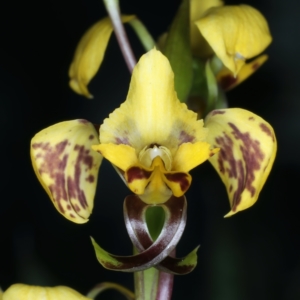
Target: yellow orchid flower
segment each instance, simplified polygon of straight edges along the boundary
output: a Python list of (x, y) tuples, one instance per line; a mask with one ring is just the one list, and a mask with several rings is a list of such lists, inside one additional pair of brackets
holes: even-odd
[[(76, 49), (73, 60), (70, 66), (69, 71), (70, 82), (69, 83), (70, 87), (77, 93), (85, 96), (88, 98), (93, 98), (93, 97), (88, 90), (87, 86), (91, 80), (97, 72), (103, 60), (104, 55), (111, 35), (113, 30), (113, 26), (109, 16), (95, 23), (91, 28), (90, 27), (87, 31), (82, 37)], [(121, 18), (123, 23), (129, 22), (136, 17), (132, 15), (122, 16)]]
[[(92, 298), (87, 298), (76, 291), (70, 288), (65, 286), (49, 287), (31, 286), (23, 284), (14, 284), (5, 291), (2, 296), (2, 300), (31, 300), (35, 299), (52, 300), (89, 300)], [(1, 294), (0, 297), (1, 300)]]
[[(59, 211), (72, 221), (77, 222), (78, 218), (69, 218), (67, 207), (70, 202), (72, 207), (81, 202), (68, 189), (68, 176), (76, 173), (76, 165), (80, 175), (87, 166), (83, 164), (74, 165), (74, 157), (79, 157), (78, 153), (71, 154), (77, 141), (72, 142), (73, 135), (81, 136), (80, 146), (84, 147), (84, 154), (94, 140), (92, 148), (101, 154), (98, 159), (101, 163), (102, 156), (111, 162), (132, 192), (138, 195), (141, 200), (148, 204), (160, 204), (166, 202), (171, 196), (180, 197), (186, 192), (192, 181), (189, 171), (208, 159), (218, 172), (226, 187), (230, 200), (231, 208), (230, 215), (247, 208), (255, 203), (271, 169), (276, 153), (276, 140), (272, 127), (260, 117), (248, 111), (237, 108), (212, 111), (204, 120), (197, 120), (197, 114), (188, 109), (186, 105), (178, 101), (174, 87), (174, 75), (168, 60), (162, 53), (154, 49), (143, 55), (134, 69), (126, 101), (107, 118), (101, 126), (99, 142), (94, 138), (89, 140), (90, 132), (87, 128), (73, 127), (78, 121), (63, 122), (50, 127), (39, 133), (31, 141), (31, 154), (33, 165), (40, 181), (52, 199), (58, 198), (53, 196), (53, 191), (59, 190), (61, 195), (66, 195), (59, 203), (63, 203), (63, 211)], [(60, 149), (62, 141), (71, 141), (69, 150), (56, 152), (52, 149)], [(66, 162), (64, 172), (61, 167), (64, 157), (73, 155), (72, 163)], [(56, 170), (61, 176), (58, 182), (59, 188), (55, 187), (56, 181), (51, 170)], [(86, 133), (75, 134), (77, 129), (86, 130)], [(49, 167), (42, 167), (49, 165), (48, 159), (53, 158)], [(73, 132), (67, 131), (71, 123)], [(95, 185), (90, 185), (88, 189), (95, 189)], [(56, 201), (55, 206), (59, 209)], [(87, 174), (81, 177), (86, 178)]]
[[(211, 5), (195, 23), (200, 33), (198, 37), (199, 41), (196, 45), (199, 52), (193, 51), (200, 56), (207, 55), (207, 44), (203, 42), (202, 36), (217, 56), (230, 71), (236, 76), (244, 65), (246, 60), (254, 57), (261, 53), (271, 43), (272, 39), (267, 22), (263, 16), (259, 11), (248, 5), (230, 6), (222, 6), (221, 1), (208, 1)], [(192, 40), (197, 38), (194, 33), (191, 36)], [(205, 7), (208, 7), (207, 2)]]

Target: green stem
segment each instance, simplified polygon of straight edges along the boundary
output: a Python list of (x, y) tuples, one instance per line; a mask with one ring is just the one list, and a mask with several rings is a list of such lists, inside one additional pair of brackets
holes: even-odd
[(135, 300), (170, 300), (172, 295), (173, 281), (174, 275), (160, 271), (154, 268), (151, 268), (144, 271), (139, 272), (135, 272), (134, 276), (135, 288)]
[(121, 18), (119, 6), (119, 1), (117, 0), (103, 0), (105, 6), (112, 22), (115, 34), (124, 58), (128, 68), (131, 73), (132, 73), (133, 69), (136, 64), (136, 60), (135, 58), (127, 37)]
[(134, 30), (141, 42), (146, 51), (149, 51), (154, 48), (156, 44), (153, 38), (145, 26), (139, 19), (136, 18), (129, 21), (130, 26), (134, 29)]

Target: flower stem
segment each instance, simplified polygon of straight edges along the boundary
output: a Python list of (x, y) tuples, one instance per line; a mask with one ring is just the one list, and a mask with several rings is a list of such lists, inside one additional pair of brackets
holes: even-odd
[(154, 268), (151, 268), (144, 271), (135, 272), (134, 276), (135, 280), (135, 300), (170, 300), (172, 295), (173, 281), (174, 275), (160, 271)]
[(115, 34), (124, 58), (128, 68), (130, 72), (132, 72), (134, 67), (136, 64), (136, 60), (131, 48), (122, 22), (120, 12), (119, 5), (119, 1), (117, 0), (103, 0), (105, 6), (112, 22)]
[(130, 19), (129, 23), (131, 27), (132, 27), (140, 40), (143, 46), (146, 51), (149, 51), (154, 48), (156, 44), (153, 38), (145, 26), (139, 19), (135, 18), (131, 20)]

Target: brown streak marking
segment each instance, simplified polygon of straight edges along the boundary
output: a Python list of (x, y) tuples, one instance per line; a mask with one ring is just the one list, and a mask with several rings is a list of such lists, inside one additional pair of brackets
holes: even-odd
[(221, 87), (223, 90), (227, 90), (228, 89), (238, 81), (238, 80), (237, 76), (235, 79), (232, 75), (225, 75), (227, 76), (222, 76), (219, 81), (219, 83)]
[(211, 116), (213, 116), (219, 114), (224, 114), (227, 112), (225, 110), (221, 111), (223, 110), (214, 110), (213, 112), (212, 110)]
[(254, 117), (249, 117), (248, 120), (253, 121), (255, 120)]
[(87, 165), (88, 168), (91, 169), (93, 165), (93, 158), (92, 156), (87, 154), (85, 148), (82, 144), (81, 146), (77, 144), (77, 145), (74, 146), (74, 150), (78, 152), (77, 159), (75, 163), (74, 170), (74, 174), (72, 179), (70, 176), (67, 179), (67, 184), (69, 196), (70, 200), (72, 198), (78, 199), (80, 204), (83, 209), (85, 209), (88, 205), (84, 191), (80, 188), (80, 184), (81, 166), (82, 164)]
[(94, 182), (95, 179), (93, 175), (89, 175), (86, 179), (86, 181), (90, 182), (90, 183)]
[(182, 130), (179, 135), (179, 142), (180, 140), (179, 145), (181, 145), (183, 143), (193, 142), (195, 139), (195, 137), (189, 134)]
[(251, 185), (255, 179), (254, 172), (259, 170), (261, 167), (261, 163), (265, 156), (261, 150), (259, 141), (252, 139), (249, 132), (242, 133), (235, 124), (228, 122), (229, 126), (233, 129), (232, 133), (237, 140), (241, 140), (243, 144), (240, 147), (243, 157), (245, 164), (245, 170), (241, 160), (238, 161), (238, 174), (239, 172), (238, 181), (238, 186), (236, 192), (235, 190), (232, 206), (232, 210), (234, 211), (239, 203), (241, 199), (241, 194), (245, 188), (250, 192), (252, 197), (253, 197), (256, 191), (255, 187)]
[(39, 170), (40, 176), (44, 173), (49, 175), (54, 181), (54, 184), (52, 184), (48, 187), (53, 197), (53, 201), (57, 203), (57, 207), (61, 213), (66, 213), (61, 203), (62, 199), (63, 200), (67, 201), (67, 192), (65, 186), (65, 181), (64, 172), (67, 164), (68, 154), (64, 154), (62, 158), (61, 157), (68, 143), (68, 140), (64, 140), (53, 147), (50, 146), (49, 142), (43, 143), (37, 143), (32, 145), (33, 148), (36, 149), (40, 148), (41, 152), (37, 154), (38, 158), (42, 158), (43, 161)]
[(270, 136), (272, 139), (274, 143), (275, 141), (274, 135), (273, 135), (271, 130), (270, 129), (266, 124), (262, 123), (260, 123), (260, 127), (264, 133), (265, 132), (268, 136)]
[(138, 167), (131, 167), (131, 168), (127, 170), (126, 175), (127, 173), (127, 182), (130, 183), (135, 180), (146, 179), (148, 179), (151, 175), (152, 172), (150, 172)]
[(252, 65), (252, 68), (254, 71), (258, 69), (261, 65), (262, 64), (256, 63)]
[(174, 173), (172, 174), (165, 174), (165, 177), (170, 181), (175, 182), (180, 184), (180, 187), (182, 191), (183, 192), (187, 191), (190, 185), (188, 179), (187, 180), (188, 175), (185, 173)]

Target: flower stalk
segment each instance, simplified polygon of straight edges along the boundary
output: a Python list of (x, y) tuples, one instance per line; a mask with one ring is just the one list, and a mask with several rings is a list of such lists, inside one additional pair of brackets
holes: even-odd
[(123, 25), (121, 18), (119, 6), (119, 1), (117, 0), (103, 0), (104, 3), (108, 13), (112, 22), (115, 34), (126, 63), (129, 70), (132, 74), (133, 69), (136, 64), (136, 59), (134, 55), (131, 47), (129, 43), (128, 38)]

